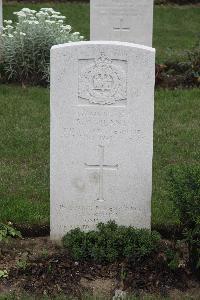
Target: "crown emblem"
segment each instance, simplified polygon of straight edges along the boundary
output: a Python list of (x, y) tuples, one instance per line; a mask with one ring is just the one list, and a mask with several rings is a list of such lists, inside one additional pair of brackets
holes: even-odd
[(98, 67), (103, 66), (101, 67), (108, 65), (108, 64), (112, 64), (112, 60), (108, 57), (106, 56), (104, 52), (101, 52), (101, 53), (100, 57), (95, 60), (95, 62), (96, 66), (100, 66)]
[(124, 71), (120, 66), (116, 66), (108, 56), (107, 57), (103, 51), (100, 55), (94, 62), (91, 66), (84, 68), (79, 76), (79, 97), (83, 99), (87, 99), (90, 103), (101, 104), (113, 104), (117, 101), (124, 100), (126, 99), (126, 75)]

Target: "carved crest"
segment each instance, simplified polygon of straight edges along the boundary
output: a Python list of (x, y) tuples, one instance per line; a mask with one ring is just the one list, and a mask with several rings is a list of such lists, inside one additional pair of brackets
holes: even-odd
[(127, 96), (127, 91), (126, 74), (122, 67), (114, 64), (110, 58), (103, 53), (101, 53), (100, 57), (94, 61), (94, 63), (88, 67), (84, 68), (81, 72), (79, 76), (79, 97), (86, 99), (91, 103), (100, 104), (113, 104), (117, 101), (126, 100)]

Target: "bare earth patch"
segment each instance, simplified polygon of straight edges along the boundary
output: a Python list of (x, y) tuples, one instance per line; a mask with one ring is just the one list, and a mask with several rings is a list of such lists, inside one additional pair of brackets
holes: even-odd
[(106, 265), (89, 262), (78, 262), (71, 259), (66, 250), (53, 243), (46, 237), (39, 237), (41, 238), (12, 240), (7, 244), (0, 244), (0, 270), (7, 270), (9, 275), (8, 278), (0, 279), (0, 294), (11, 291), (17, 293), (25, 292), (34, 295), (41, 295), (45, 294), (50, 295), (56, 295), (62, 293), (80, 298), (85, 292), (95, 296), (101, 295), (105, 298), (110, 298), (114, 295), (116, 290), (123, 290), (130, 294), (136, 294), (140, 295), (149, 294), (160, 294), (164, 296), (168, 295), (173, 299), (183, 299), (183, 296), (188, 295), (196, 299), (200, 299), (200, 285), (196, 278), (194, 278), (187, 267), (182, 267), (174, 272), (167, 268), (162, 251), (154, 254), (151, 258), (138, 263), (132, 263), (124, 261)]

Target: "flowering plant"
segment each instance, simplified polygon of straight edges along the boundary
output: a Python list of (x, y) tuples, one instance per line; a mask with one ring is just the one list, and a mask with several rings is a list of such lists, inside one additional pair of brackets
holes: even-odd
[(3, 30), (0, 34), (0, 43), (2, 56), (3, 68), (4, 69), (6, 78), (13, 81), (20, 81), (21, 83), (46, 84), (49, 80), (50, 48), (54, 45), (63, 43), (80, 41), (85, 38), (78, 32), (72, 32), (72, 26), (64, 24), (65, 16), (62, 16), (60, 12), (55, 11), (51, 8), (41, 8), (38, 12), (28, 8), (24, 8), (18, 12), (13, 12), (17, 17), (17, 22), (13, 24), (12, 20), (5, 20)]

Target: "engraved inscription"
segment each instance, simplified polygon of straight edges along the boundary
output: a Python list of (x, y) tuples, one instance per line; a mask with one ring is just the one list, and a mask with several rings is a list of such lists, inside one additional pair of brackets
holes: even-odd
[(102, 52), (99, 58), (98, 58), (88, 67), (83, 66), (81, 70), (79, 68), (79, 103), (81, 103), (81, 100), (87, 100), (90, 104), (107, 105), (115, 104), (116, 102), (127, 101), (127, 74), (122, 65), (126, 64), (126, 62), (120, 60), (121, 64), (116, 60), (112, 60), (108, 57)]
[(119, 32), (119, 36), (120, 40), (122, 39), (122, 35), (124, 32), (128, 32), (130, 31), (130, 27), (129, 26), (125, 26), (124, 23), (123, 17), (122, 19), (121, 17), (119, 26), (115, 26), (113, 29), (115, 30), (113, 31)]
[(100, 145), (99, 144), (100, 158), (99, 164), (93, 165), (85, 164), (86, 168), (89, 169), (97, 169), (99, 172), (99, 195), (97, 200), (100, 202), (104, 202), (105, 201), (104, 198), (103, 190), (104, 182), (104, 170), (107, 170), (116, 171), (118, 167), (118, 165), (108, 165), (104, 164), (104, 146)]
[(144, 137), (142, 131), (138, 129), (136, 124), (130, 128), (129, 125), (131, 121), (134, 122), (126, 113), (121, 111), (118, 108), (115, 112), (105, 111), (102, 112), (98, 111), (87, 111), (85, 110), (77, 111), (73, 124), (69, 127), (64, 128), (64, 136), (70, 139), (77, 139), (91, 141), (101, 145), (105, 145), (123, 138), (124, 142), (128, 140), (142, 141)]
[(107, 0), (103, 2), (104, 1), (100, 0), (95, 6), (96, 11), (101, 15), (118, 16), (127, 16), (125, 17), (132, 16), (130, 17), (141, 15), (145, 8), (146, 7), (139, 2), (139, 0), (136, 4), (136, 2), (131, 0), (115, 1), (111, 3), (108, 1)]

